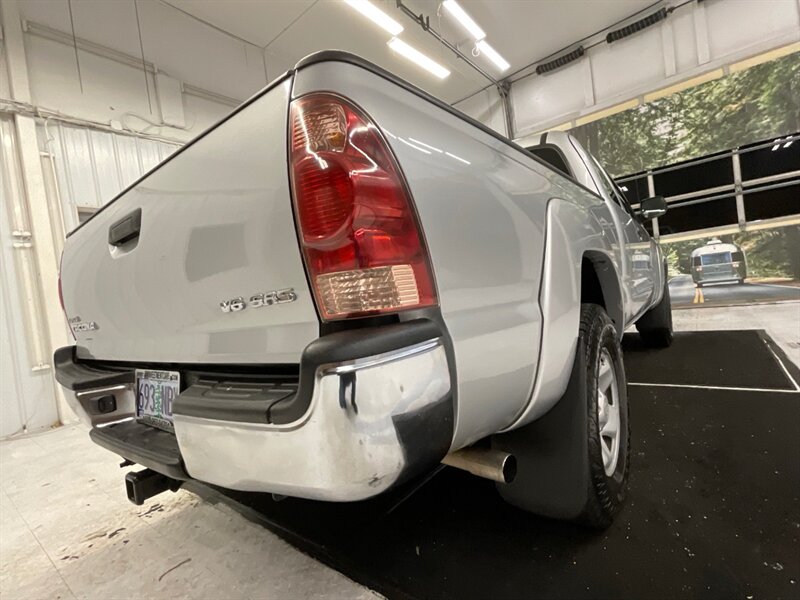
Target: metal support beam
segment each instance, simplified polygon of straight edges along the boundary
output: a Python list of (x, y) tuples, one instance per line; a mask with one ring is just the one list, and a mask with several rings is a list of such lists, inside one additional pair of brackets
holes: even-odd
[[(648, 197), (652, 197), (655, 196), (655, 192), (654, 179), (652, 172), (648, 172), (647, 176), (648, 192)], [(659, 225), (658, 218), (654, 218), (652, 222), (653, 230), (653, 237), (658, 241), (660, 237), (660, 230)]]
[(498, 88), (498, 92), (503, 109), (506, 132), (506, 136), (513, 141), (515, 135), (513, 106), (510, 95), (510, 86), (504, 85)]
[(737, 148), (732, 155), (732, 164), (734, 180), (734, 184), (736, 195), (737, 219), (740, 229), (744, 232), (746, 225), (746, 215), (745, 211), (741, 172), (740, 157)]
[(453, 52), (457, 57), (462, 60), (488, 80), (500, 90), (505, 85), (490, 75), (481, 67), (475, 63), (455, 46), (430, 26), (430, 18), (422, 14), (418, 15), (410, 9), (400, 0), (396, 0), (396, 5), (402, 12), (419, 25), (424, 30)]

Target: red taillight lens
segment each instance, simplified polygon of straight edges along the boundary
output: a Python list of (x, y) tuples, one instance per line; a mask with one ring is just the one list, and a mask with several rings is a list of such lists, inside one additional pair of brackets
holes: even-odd
[(291, 145), (290, 152), (292, 187), (302, 249), (319, 311), (325, 320), (363, 316), (434, 305), (437, 301), (430, 265), (410, 196), (405, 187), (397, 164), (389, 148), (376, 127), (362, 111), (343, 99), (329, 94), (312, 94), (293, 101), (290, 110)]
[(62, 284), (61, 273), (61, 269), (63, 262), (63, 250), (59, 259), (58, 282), (58, 290), (60, 305), (66, 317), (66, 311), (63, 296)]

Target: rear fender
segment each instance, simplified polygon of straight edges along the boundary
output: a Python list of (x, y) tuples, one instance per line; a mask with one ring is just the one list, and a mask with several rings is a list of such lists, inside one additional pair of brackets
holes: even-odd
[(533, 421), (548, 412), (563, 395), (568, 384), (573, 364), (579, 328), (581, 297), (581, 268), (584, 257), (589, 258), (596, 267), (610, 316), (617, 324), (618, 330), (622, 332), (622, 300), (619, 283), (618, 268), (615, 262), (613, 249), (604, 230), (613, 227), (612, 220), (602, 218), (607, 209), (603, 204), (584, 201), (580, 203), (554, 198), (548, 203), (545, 253), (540, 300), (542, 315), (542, 335), (537, 373), (531, 396), (525, 408), (505, 431), (515, 429)]

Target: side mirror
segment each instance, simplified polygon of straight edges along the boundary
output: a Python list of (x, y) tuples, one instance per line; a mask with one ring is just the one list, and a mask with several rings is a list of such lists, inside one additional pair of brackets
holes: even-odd
[(663, 196), (654, 196), (641, 201), (638, 213), (639, 221), (647, 221), (662, 216), (667, 213), (668, 206)]

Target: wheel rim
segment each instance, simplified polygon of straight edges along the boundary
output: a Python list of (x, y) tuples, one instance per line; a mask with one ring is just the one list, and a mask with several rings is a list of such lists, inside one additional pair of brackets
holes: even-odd
[(612, 358), (607, 349), (603, 348), (600, 354), (598, 370), (597, 401), (600, 442), (605, 473), (609, 477), (613, 476), (617, 466), (619, 456), (621, 435), (619, 397), (617, 379)]

